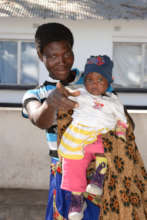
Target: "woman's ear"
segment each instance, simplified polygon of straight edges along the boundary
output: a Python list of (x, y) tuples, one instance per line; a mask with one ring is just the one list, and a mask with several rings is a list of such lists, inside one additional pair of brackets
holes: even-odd
[(40, 51), (37, 51), (38, 56), (41, 61), (43, 62), (43, 54), (40, 53)]

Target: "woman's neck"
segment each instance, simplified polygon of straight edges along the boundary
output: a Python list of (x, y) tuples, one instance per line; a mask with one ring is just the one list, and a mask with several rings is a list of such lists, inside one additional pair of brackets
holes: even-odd
[(75, 71), (71, 71), (68, 78), (65, 80), (60, 82), (64, 85), (66, 85), (74, 81), (74, 80), (76, 76), (76, 72)]

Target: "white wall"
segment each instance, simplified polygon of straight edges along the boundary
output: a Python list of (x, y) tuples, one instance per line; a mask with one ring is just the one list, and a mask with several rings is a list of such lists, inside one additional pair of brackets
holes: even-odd
[[(36, 30), (36, 26), (42, 23), (51, 22), (58, 22), (62, 23), (66, 25), (70, 28), (74, 35), (75, 41), (74, 47), (75, 59), (74, 67), (78, 67), (82, 71), (87, 58), (91, 55), (106, 54), (112, 57), (113, 42), (119, 41), (134, 42), (147, 42), (147, 20), (138, 21), (118, 20), (102, 21), (104, 20), (92, 20), (78, 21), (47, 19), (46, 20), (35, 18), (36, 19), (8, 18), (0, 18), (0, 39), (34, 39), (34, 34)], [(21, 92), (13, 90), (9, 91), (3, 90), (6, 95), (6, 99), (3, 101), (3, 94), (1, 89), (0, 91), (0, 102), (21, 102), (22, 95), (25, 91)], [(39, 69), (40, 74), (39, 77), (39, 81), (40, 83), (47, 79), (48, 73), (40, 62)], [(123, 94), (121, 98), (124, 104), (130, 104), (134, 105), (138, 103), (138, 101), (133, 99), (127, 94)], [(146, 94), (139, 94), (139, 100), (144, 100), (139, 102), (143, 105), (147, 104)]]
[(48, 147), (46, 142), (45, 137), (44, 131), (37, 128), (31, 124), (29, 120), (25, 119), (21, 116), (21, 109), (0, 108), (0, 169), (0, 187), (11, 188), (37, 188), (46, 189), (48, 188), (49, 180), (48, 174), (49, 172), (49, 166)]
[(147, 169), (147, 110), (143, 111), (141, 110), (140, 112), (139, 110), (135, 111), (131, 110), (127, 112), (131, 113), (130, 114), (132, 118), (135, 123), (135, 131), (134, 131), (136, 139), (136, 143), (139, 150), (144, 161), (146, 169)]
[[(30, 121), (21, 117), (21, 113), (20, 109), (4, 108), (0, 108), (0, 171), (0, 188), (21, 188), (44, 189), (48, 189), (49, 177), (49, 166), (48, 147), (46, 142), (45, 137), (44, 131), (39, 129), (32, 125)], [(147, 111), (140, 113), (130, 113), (136, 124), (135, 132), (136, 136), (136, 142), (141, 153), (147, 169), (147, 136), (146, 138), (147, 130)]]

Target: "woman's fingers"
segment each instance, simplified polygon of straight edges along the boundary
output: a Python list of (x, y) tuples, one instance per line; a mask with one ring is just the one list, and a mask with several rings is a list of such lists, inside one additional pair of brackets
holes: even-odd
[(59, 103), (58, 108), (64, 110), (62, 109), (67, 110), (72, 109), (76, 107), (78, 107), (78, 103), (68, 98), (70, 96), (77, 96), (81, 93), (78, 91), (76, 91), (72, 92), (67, 89), (59, 82), (58, 82), (56, 86), (59, 99), (60, 99), (60, 105)]
[(73, 91), (69, 89), (66, 89), (59, 81), (56, 85), (56, 89), (57, 87), (64, 95), (69, 96), (79, 96), (80, 95), (80, 91), (76, 90), (77, 91)]
[(69, 96), (69, 91), (60, 83), (62, 82), (57, 82), (56, 87), (59, 91), (60, 93), (67, 97)]
[(59, 107), (58, 105), (58, 109), (64, 110), (68, 110), (78, 107), (78, 103), (74, 101), (73, 101), (67, 97), (66, 96), (62, 96), (60, 102), (61, 100)]
[(48, 99), (47, 100), (48, 103), (52, 104), (53, 107), (57, 109), (66, 110), (64, 111), (72, 109), (78, 106), (78, 105), (79, 104), (74, 101), (70, 99), (69, 98), (70, 94), (71, 95), (69, 91), (59, 82), (58, 82), (56, 86), (56, 89), (52, 91), (49, 95)]
[(80, 95), (80, 91), (76, 90), (77, 91), (75, 91), (70, 92), (69, 90), (69, 96), (75, 96), (73, 97), (78, 96)]

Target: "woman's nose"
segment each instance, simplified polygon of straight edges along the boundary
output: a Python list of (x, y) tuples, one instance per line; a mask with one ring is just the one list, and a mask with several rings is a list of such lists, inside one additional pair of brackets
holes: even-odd
[(64, 58), (65, 57), (61, 56), (59, 57), (58, 58), (58, 63), (63, 64), (64, 64)]

